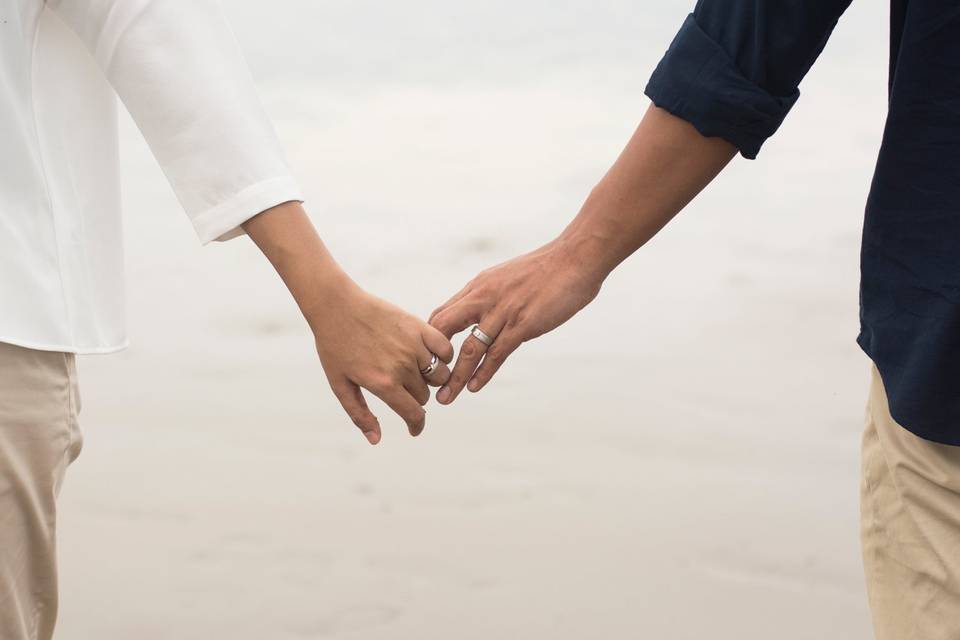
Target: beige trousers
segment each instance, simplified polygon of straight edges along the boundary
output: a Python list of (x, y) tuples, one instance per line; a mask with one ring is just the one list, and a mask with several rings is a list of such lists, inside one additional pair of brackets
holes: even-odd
[(58, 606), (56, 551), (56, 500), (68, 465), (76, 459), (82, 449), (82, 436), (76, 419), (80, 408), (74, 355), (33, 350), (0, 343), (0, 639), (5, 640), (48, 640), (52, 637)]
[(890, 415), (881, 377), (874, 366), (862, 447), (861, 515), (861, 540), (867, 588), (877, 640), (960, 640), (960, 447), (938, 444), (919, 438), (897, 424)]
[[(861, 529), (864, 567), (877, 640), (960, 640), (960, 448), (932, 443), (911, 434), (892, 419), (880, 376), (874, 367), (863, 440), (861, 498)], [(56, 500), (67, 468), (79, 455), (84, 441), (77, 422), (80, 405), (74, 355), (32, 350), (0, 343), (0, 640), (51, 640), (58, 606), (56, 551)]]

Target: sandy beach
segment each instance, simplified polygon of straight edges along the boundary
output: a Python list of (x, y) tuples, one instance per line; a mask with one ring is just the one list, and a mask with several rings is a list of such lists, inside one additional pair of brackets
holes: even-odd
[[(868, 362), (856, 345), (858, 257), (863, 206), (882, 132), (886, 84), (886, 7), (855, 2), (803, 89), (795, 112), (754, 163), (740, 159), (659, 237), (610, 277), (597, 301), (562, 329), (518, 350), (488, 389), (448, 407), (430, 404), (425, 434), (411, 440), (397, 417), (371, 399), (385, 426), (382, 446), (369, 448), (327, 389), (307, 327), (270, 267), (246, 239), (202, 248), (131, 121), (123, 122), (130, 348), (121, 354), (81, 359), (83, 452), (68, 472), (60, 500), (61, 615), (58, 636), (67, 640), (186, 640), (590, 638), (866, 640), (870, 637), (858, 543), (859, 440), (869, 375)], [(228, 0), (226, 6), (306, 194), (308, 209), (329, 246), (361, 285), (425, 317), (479, 270), (537, 246), (559, 231), (618, 153), (647, 106), (643, 85), (692, 3), (658, 1), (647, 11), (634, 2), (507, 3), (466, 3), (288, 2), (283, 14), (260, 3)]]

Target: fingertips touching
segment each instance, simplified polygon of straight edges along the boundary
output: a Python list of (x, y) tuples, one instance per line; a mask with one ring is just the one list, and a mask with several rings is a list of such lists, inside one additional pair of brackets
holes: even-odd
[(461, 347), (457, 360), (450, 377), (446, 383), (437, 394), (437, 401), (442, 404), (450, 404), (455, 400), (473, 373), (482, 356), (484, 345), (472, 336), (468, 336)]
[(432, 354), (436, 354), (443, 362), (449, 364), (452, 360), (454, 356), (454, 349), (452, 343), (441, 331), (430, 325), (425, 325), (422, 332), (422, 338), (424, 345)]
[[(455, 400), (473, 375), (487, 349), (487, 345), (470, 333), (462, 344), (458, 357), (448, 381), (437, 394), (437, 399), (440, 404), (450, 404)], [(504, 325), (504, 319), (496, 317), (487, 317), (480, 321), (479, 326), (487, 335), (492, 337), (497, 335)]]
[(447, 383), (451, 375), (451, 371), (448, 365), (442, 362), (433, 373), (429, 376), (426, 379), (429, 385), (435, 387), (439, 387)]

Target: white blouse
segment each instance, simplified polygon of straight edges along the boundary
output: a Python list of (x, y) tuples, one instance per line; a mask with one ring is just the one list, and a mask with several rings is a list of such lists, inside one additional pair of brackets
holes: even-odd
[(31, 348), (82, 353), (105, 353), (125, 347), (123, 266), (115, 90), (141, 130), (203, 243), (231, 238), (243, 232), (238, 225), (264, 210), (283, 202), (302, 199), (271, 126), (262, 109), (238, 45), (214, 0), (0, 0), (0, 341)]

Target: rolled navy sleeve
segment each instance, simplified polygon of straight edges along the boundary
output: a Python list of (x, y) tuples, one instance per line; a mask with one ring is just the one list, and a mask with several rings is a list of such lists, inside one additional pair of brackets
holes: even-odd
[(202, 243), (232, 238), (242, 233), (241, 224), (262, 211), (286, 201), (303, 201), (277, 138), (261, 104), (242, 54), (216, 0), (48, 0), (47, 4), (74, 30), (89, 48), (147, 140)]
[(704, 136), (724, 138), (736, 146), (745, 158), (755, 159), (764, 141), (775, 133), (799, 97), (799, 84), (823, 49), (839, 18), (851, 0), (699, 0), (693, 14), (688, 16), (648, 82), (645, 92), (654, 104), (689, 122)]

